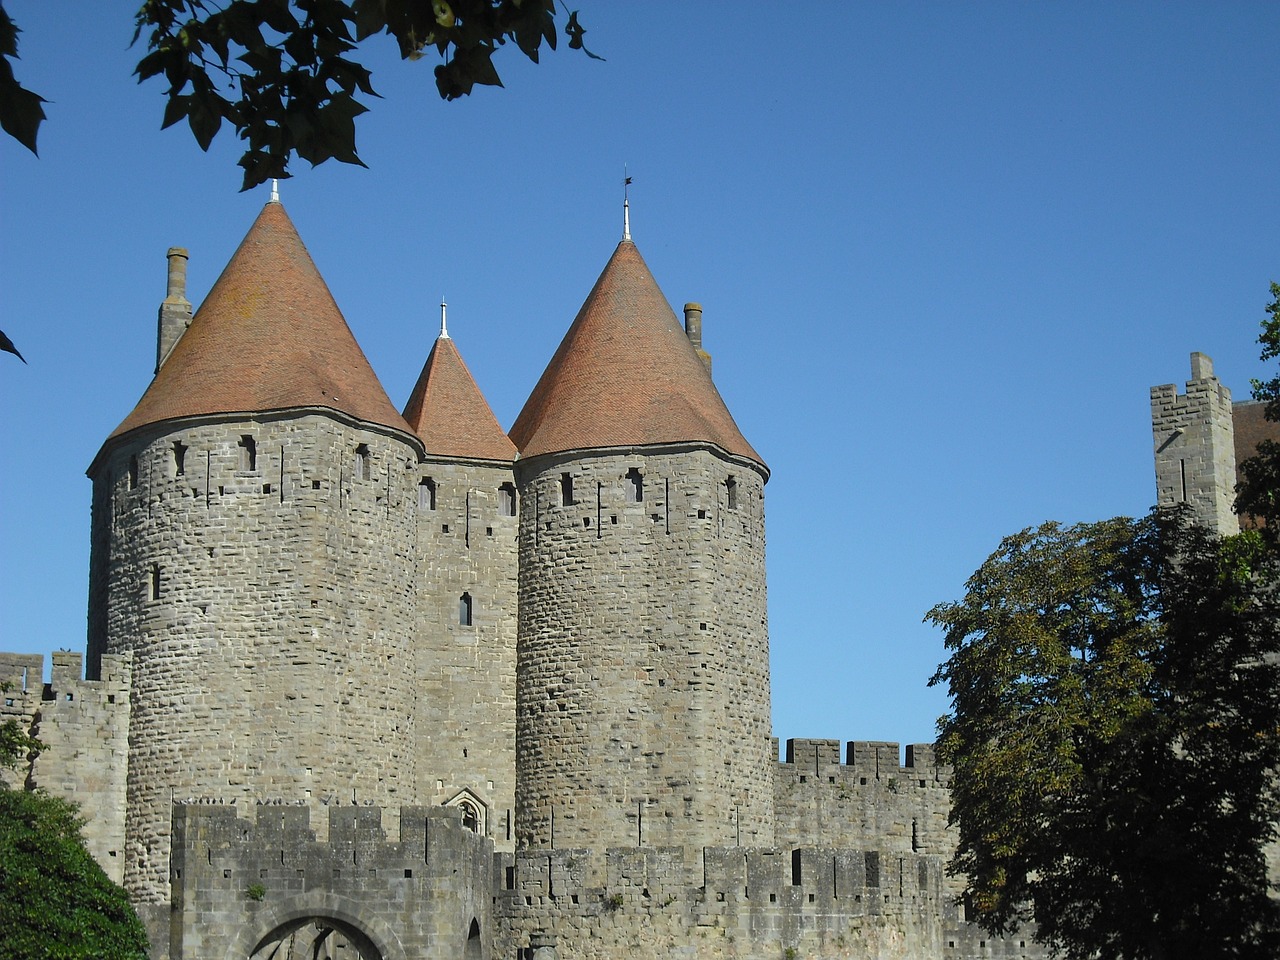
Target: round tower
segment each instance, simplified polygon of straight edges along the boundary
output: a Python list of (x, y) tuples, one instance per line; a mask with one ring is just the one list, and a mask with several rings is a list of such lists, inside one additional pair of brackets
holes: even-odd
[[(161, 364), (140, 402), (103, 446), (89, 470), (94, 487), (88, 648), (91, 673), (104, 652), (133, 651), (125, 883), (137, 902), (166, 900), (171, 801), (194, 796), (230, 801), (399, 802), (412, 799), (416, 484), (422, 444), (386, 397), (280, 203), (267, 205), (186, 329), (162, 321)], [(164, 311), (184, 296), (171, 287)]]
[(763, 497), (768, 469), (740, 432), (711, 381), (710, 374), (629, 238), (613, 254), (510, 433), (521, 452), (515, 469), (521, 495), (519, 635), (517, 681), (517, 843), (535, 847), (768, 845), (774, 838)]

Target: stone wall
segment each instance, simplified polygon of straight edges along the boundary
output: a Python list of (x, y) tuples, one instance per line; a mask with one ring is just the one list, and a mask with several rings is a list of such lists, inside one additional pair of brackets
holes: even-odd
[(0, 680), (9, 684), (0, 713), (0, 719), (15, 718), (46, 747), (35, 759), (12, 773), (0, 769), (0, 777), (13, 786), (37, 787), (77, 805), (86, 822), (82, 832), (88, 849), (114, 882), (121, 883), (124, 875), (126, 770), (128, 757), (130, 662), (128, 655), (103, 657), (100, 680), (82, 680), (82, 655), (65, 651), (52, 653), (51, 682), (44, 684), (42, 655), (0, 654)]
[(763, 477), (755, 463), (729, 460), (709, 448), (646, 449), (516, 461), (521, 498), (519, 641), (517, 684), (517, 838), (518, 846), (721, 845), (770, 843), (773, 832), (770, 706), (764, 564)]
[(326, 413), (302, 412), (226, 422), (179, 422), (119, 440), (94, 462), (95, 500), (89, 649), (91, 664), (104, 652), (134, 653), (125, 887), (139, 903), (167, 898), (169, 809), (172, 799), (197, 794), (245, 801), (268, 797), (302, 798), (315, 805), (327, 800), (413, 801), (416, 545), (419, 445), (416, 438), (370, 429)]
[[(516, 607), (518, 518), (511, 465), (428, 457), (418, 475), (418, 577), (416, 629), (417, 682), (416, 705), (418, 801), (436, 804), (469, 804), (476, 809), (484, 833), (501, 849), (514, 849)], [(467, 597), (471, 623), (463, 623), (462, 597)]]
[[(898, 743), (855, 741), (847, 743), (842, 759), (840, 740), (791, 739), (786, 742), (786, 759), (775, 766), (776, 843), (799, 846), (820, 838), (823, 843), (844, 847), (881, 849), (898, 853), (919, 853), (948, 859), (954, 851), (957, 836), (948, 826), (950, 769), (936, 761), (932, 744), (916, 744), (906, 747), (905, 763), (900, 758)], [(948, 892), (953, 894), (953, 881), (947, 881)]]
[(1212, 359), (1199, 352), (1191, 354), (1192, 379), (1186, 382), (1186, 394), (1179, 394), (1174, 384), (1152, 387), (1150, 392), (1157, 486), (1157, 506), (1189, 503), (1195, 520), (1221, 535), (1238, 532), (1239, 526), (1234, 510), (1236, 470), (1231, 393), (1214, 375)]
[(439, 808), (400, 808), (396, 836), (388, 837), (382, 826), (382, 810), (375, 806), (329, 806), (326, 842), (317, 840), (307, 806), (258, 805), (247, 808), (198, 804), (179, 804), (173, 809), (172, 908), (168, 930), (155, 929), (152, 957), (268, 957), (278, 947), (287, 955), (334, 955), (360, 960), (487, 960), (494, 955), (491, 916), (493, 844), (464, 828), (458, 810)]
[(611, 960), (620, 956), (782, 960), (787, 957), (919, 958), (943, 956), (941, 862), (936, 856), (806, 846), (802, 848), (708, 848), (690, 855), (684, 848), (525, 851), (497, 856), (500, 890), (495, 907), (499, 934), (494, 956), (513, 958), (538, 935), (555, 938), (558, 960)]

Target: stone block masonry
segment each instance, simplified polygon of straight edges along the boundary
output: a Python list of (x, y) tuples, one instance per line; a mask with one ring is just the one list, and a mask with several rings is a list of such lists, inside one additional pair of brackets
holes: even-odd
[(82, 655), (61, 650), (52, 654), (51, 683), (43, 683), (43, 656), (35, 655), (0, 654), (0, 679), (9, 685), (0, 708), (0, 719), (15, 719), (46, 748), (14, 772), (0, 770), (0, 777), (12, 786), (38, 788), (77, 805), (85, 821), (83, 832), (88, 849), (114, 883), (124, 881), (126, 772), (128, 755), (131, 658), (128, 654), (102, 657), (100, 680), (82, 680)]
[(175, 957), (245, 957), (296, 956), (343, 956), (351, 960), (474, 960), (492, 956), (491, 910), (494, 866), (492, 843), (463, 827), (460, 811), (435, 807), (399, 808), (397, 837), (389, 840), (382, 826), (383, 811), (375, 806), (328, 806), (327, 841), (317, 840), (307, 806), (269, 804), (246, 807), (193, 803), (177, 804), (173, 809), (172, 908), (167, 929), (153, 932), (157, 949)]
[(309, 802), (414, 799), (415, 612), (418, 448), (412, 438), (376, 431), (324, 413), (293, 413), (222, 422), (172, 422), (117, 443), (94, 465), (94, 556), (89, 647), (91, 669), (103, 653), (133, 653), (125, 883), (135, 901), (167, 900), (169, 807), (172, 798), (196, 793), (250, 801), (265, 797), (299, 798)]
[(1239, 523), (1234, 511), (1236, 471), (1233, 417), (1231, 393), (1214, 375), (1212, 360), (1203, 353), (1191, 354), (1192, 379), (1186, 382), (1186, 392), (1180, 395), (1174, 384), (1151, 387), (1151, 411), (1157, 485), (1157, 505), (1168, 506), (1183, 503), (1190, 505), (1195, 520), (1221, 536), (1239, 532)]
[[(787, 740), (785, 760), (775, 766), (776, 843), (799, 846), (816, 837), (836, 846), (877, 849), (950, 858), (956, 842), (955, 832), (948, 826), (950, 769), (936, 761), (932, 744), (916, 744), (906, 747), (905, 763), (901, 762), (898, 743), (857, 741), (847, 743), (842, 757), (840, 740)], [(959, 881), (949, 877), (944, 883), (949, 894), (959, 893)]]
[(430, 457), (419, 468), (417, 542), (419, 560), (415, 627), (417, 764), (416, 802), (457, 805), (468, 811), (478, 831), (491, 838), (498, 849), (514, 850), (516, 613), (518, 515), (511, 464)]
[(500, 936), (494, 947), (496, 957), (513, 957), (540, 934), (555, 938), (558, 960), (602, 960), (624, 956), (775, 960), (786, 957), (850, 957), (896, 959), (944, 956), (942, 863), (939, 857), (823, 847), (798, 848), (712, 848), (691, 852), (683, 848), (527, 851), (497, 857), (500, 890), (495, 908)]
[(521, 500), (519, 643), (517, 686), (517, 845), (534, 847), (755, 845), (773, 841), (767, 627), (764, 576), (763, 476), (756, 464), (726, 458), (712, 449), (648, 448), (517, 461)]

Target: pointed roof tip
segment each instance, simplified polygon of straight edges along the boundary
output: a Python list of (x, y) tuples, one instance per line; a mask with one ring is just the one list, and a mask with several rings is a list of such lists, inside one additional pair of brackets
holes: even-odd
[(278, 179), (271, 179), (271, 189), (268, 203), (280, 203), (280, 199), (278, 187)]
[(615, 250), (509, 432), (522, 458), (575, 450), (697, 442), (712, 444), (732, 456), (751, 460), (768, 473), (765, 462), (744, 437), (634, 243), (624, 238)]
[(516, 447), (502, 429), (462, 358), (453, 340), (443, 333), (433, 346), (404, 409), (403, 417), (413, 431), (423, 442), (429, 455), (510, 462), (516, 458)]
[(363, 422), (411, 434), (410, 428), (394, 407), (358, 344), (283, 206), (278, 202), (265, 205), (135, 408), (113, 432), (107, 442), (139, 427), (165, 421), (205, 415), (251, 414), (296, 408), (330, 408)]
[(439, 339), (450, 339), (447, 329), (447, 320), (446, 316), (447, 304), (442, 297), (440, 305), (440, 328)]

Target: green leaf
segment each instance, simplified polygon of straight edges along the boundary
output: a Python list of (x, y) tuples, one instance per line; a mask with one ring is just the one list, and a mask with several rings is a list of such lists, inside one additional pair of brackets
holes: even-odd
[(0, 127), (34, 154), (38, 154), (37, 147), (37, 137), (40, 125), (46, 117), (41, 105), (47, 101), (33, 92), (26, 90), (10, 78), (0, 77)]
[(15, 78), (9, 58), (18, 59), (18, 28), (0, 5), (0, 127), (34, 154), (38, 155), (37, 138), (40, 125), (46, 117), (41, 105), (47, 101), (33, 92), (25, 89)]

